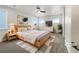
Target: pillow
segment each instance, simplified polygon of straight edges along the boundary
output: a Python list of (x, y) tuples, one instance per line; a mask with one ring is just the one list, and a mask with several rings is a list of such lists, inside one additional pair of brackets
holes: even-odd
[(27, 31), (27, 28), (18, 28), (19, 33), (20, 32)]
[(18, 28), (18, 32), (22, 32), (22, 28)]

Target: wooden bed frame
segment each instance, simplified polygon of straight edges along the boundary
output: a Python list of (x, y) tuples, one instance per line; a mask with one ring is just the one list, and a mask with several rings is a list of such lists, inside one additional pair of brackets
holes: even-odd
[[(47, 40), (48, 42), (48, 38), (49, 39), (51, 34), (50, 33), (46, 34), (43, 38), (42, 36), (40, 39), (37, 38), (34, 44), (33, 44), (29, 42), (24, 40), (24, 37), (17, 34), (17, 38), (21, 40), (30, 44), (38, 48), (40, 48), (44, 45)], [(27, 38), (26, 40), (28, 40)]]
[(39, 39), (36, 39), (35, 44), (34, 45), (39, 48), (41, 48), (45, 43), (46, 42), (47, 42), (50, 37), (50, 33), (47, 34), (43, 37)]

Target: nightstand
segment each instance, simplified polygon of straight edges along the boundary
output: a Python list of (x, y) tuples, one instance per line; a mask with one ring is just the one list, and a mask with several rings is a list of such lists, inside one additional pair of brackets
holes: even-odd
[(7, 39), (10, 40), (16, 39), (16, 33), (11, 33), (9, 30), (7, 33)]

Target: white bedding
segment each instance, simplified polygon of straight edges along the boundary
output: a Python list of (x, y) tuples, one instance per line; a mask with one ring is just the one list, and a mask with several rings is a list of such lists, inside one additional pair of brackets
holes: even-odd
[(34, 44), (36, 39), (39, 38), (40, 38), (47, 34), (48, 33), (50, 32), (44, 31), (32, 30), (30, 30), (28, 31), (17, 32), (17, 34), (23, 36), (25, 38), (23, 40), (27, 41), (33, 44)]

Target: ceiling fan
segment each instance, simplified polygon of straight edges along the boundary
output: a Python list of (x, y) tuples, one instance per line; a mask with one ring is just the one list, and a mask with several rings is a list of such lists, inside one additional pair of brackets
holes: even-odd
[(37, 9), (42, 13), (46, 13), (46, 11), (44, 10), (40, 10), (42, 9), (38, 6), (35, 8)]

